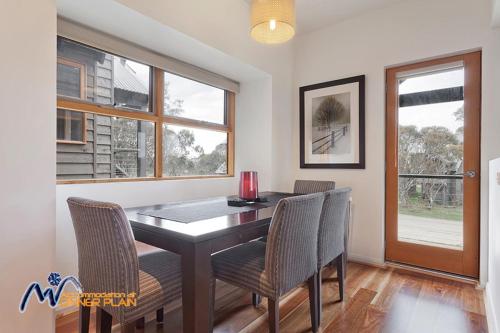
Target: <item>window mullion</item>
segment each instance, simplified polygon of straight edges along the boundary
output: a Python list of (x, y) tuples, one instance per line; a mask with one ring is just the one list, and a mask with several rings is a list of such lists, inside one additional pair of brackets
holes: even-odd
[(156, 135), (155, 142), (155, 174), (156, 178), (161, 178), (163, 175), (163, 122), (164, 92), (164, 78), (163, 71), (158, 68), (154, 68), (154, 82), (153, 86), (154, 104), (154, 113), (157, 117), (155, 123), (155, 131)]
[(228, 132), (227, 145), (227, 176), (234, 176), (235, 147), (235, 95), (233, 92), (226, 91), (226, 108), (225, 112), (226, 112)]

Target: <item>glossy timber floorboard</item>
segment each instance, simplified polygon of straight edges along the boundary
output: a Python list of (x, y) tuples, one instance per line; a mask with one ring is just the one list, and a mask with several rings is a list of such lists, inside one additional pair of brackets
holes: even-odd
[[(338, 302), (338, 287), (335, 270), (328, 268), (323, 271), (323, 314), (320, 332), (436, 332), (440, 333), (487, 332), (487, 326), (482, 291), (472, 285), (390, 268), (384, 269), (349, 262), (346, 281), (346, 297), (343, 303)], [(253, 307), (250, 293), (218, 281), (214, 332), (267, 332), (267, 317), (266, 298), (258, 308)], [(300, 333), (311, 332), (307, 286), (303, 286), (291, 292), (280, 300), (280, 332)], [(164, 324), (156, 324), (154, 312), (147, 319), (146, 327), (135, 332), (156, 333), (173, 333), (182, 332), (182, 314), (178, 303), (166, 308)], [(56, 333), (77, 333), (77, 312), (56, 318)], [(90, 332), (95, 332), (95, 311), (92, 311)], [(117, 324), (112, 332), (120, 332)]]

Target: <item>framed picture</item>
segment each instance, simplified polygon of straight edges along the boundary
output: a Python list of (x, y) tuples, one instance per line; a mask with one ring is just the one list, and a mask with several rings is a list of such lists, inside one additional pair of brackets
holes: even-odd
[(307, 168), (365, 169), (365, 75), (305, 86), (300, 88), (300, 168)]

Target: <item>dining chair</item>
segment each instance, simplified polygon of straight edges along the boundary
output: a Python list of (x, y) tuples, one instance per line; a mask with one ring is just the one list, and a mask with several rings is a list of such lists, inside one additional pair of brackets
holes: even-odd
[(318, 233), (318, 248), (317, 252), (318, 262), (318, 272), (316, 276), (318, 287), (317, 305), (318, 311), (318, 322), (320, 325), (322, 304), (321, 291), (321, 269), (332, 262), (336, 262), (337, 275), (340, 301), (343, 301), (344, 297), (345, 263), (344, 259), (346, 246), (344, 241), (345, 227), (345, 221), (351, 192), (351, 188), (343, 188), (324, 192), (325, 198), (323, 204)]
[[(335, 189), (336, 184), (335, 181), (328, 181), (306, 180), (296, 180), (294, 186), (294, 194), (307, 194), (311, 193), (324, 192)], [(346, 273), (347, 267), (347, 256), (349, 235), (350, 209), (350, 200), (346, 209), (345, 222), (344, 237), (345, 255), (341, 258), (344, 262), (344, 274)], [(332, 261), (332, 265), (336, 264), (336, 262)]]
[[(335, 181), (303, 180), (296, 180), (294, 184), (294, 188), (293, 193), (296, 194), (305, 194), (320, 193), (335, 189)], [(258, 306), (261, 302), (261, 296), (253, 292), (252, 297), (252, 302), (254, 307)], [(258, 240), (263, 242), (267, 242), (267, 237), (263, 237)]]
[(296, 180), (294, 184), (294, 194), (308, 194), (315, 193), (324, 192), (335, 189), (335, 181), (328, 181), (308, 180)]
[[(140, 327), (144, 325), (144, 316), (151, 312), (156, 311), (157, 321), (163, 321), (163, 307), (181, 296), (181, 277), (180, 256), (160, 249), (138, 256), (131, 227), (122, 208), (117, 204), (72, 197), (67, 200), (70, 211), (77, 241), (79, 278), (82, 285), (84, 294), (91, 293), (121, 293), (128, 295), (135, 293), (136, 297), (136, 306), (114, 306), (101, 302), (97, 308), (97, 332), (111, 332), (112, 318), (120, 323), (122, 332), (134, 332), (136, 326)], [(87, 333), (89, 329), (90, 307), (80, 305), (79, 331)]]
[[(216, 254), (212, 256), (212, 262), (214, 278), (218, 279), (258, 294), (268, 298), (269, 332), (274, 333), (279, 331), (279, 297), (304, 282), (308, 280), (311, 321), (313, 333), (317, 331), (318, 327), (317, 300), (317, 248), (319, 223), (324, 197), (322, 193), (285, 198), (279, 201), (272, 218), (267, 242), (254, 241), (246, 243)], [(212, 305), (215, 300), (215, 290), (212, 290)]]

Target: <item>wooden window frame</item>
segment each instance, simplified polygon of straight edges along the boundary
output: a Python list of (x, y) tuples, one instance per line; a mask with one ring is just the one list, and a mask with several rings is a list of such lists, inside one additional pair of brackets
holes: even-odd
[[(79, 68), (80, 72), (80, 99), (85, 99), (86, 87), (86, 68), (85, 64), (81, 63), (62, 57), (57, 57), (57, 64), (62, 64), (68, 66)], [(82, 141), (74, 140), (63, 140), (57, 139), (55, 142), (65, 144), (72, 144), (83, 145), (87, 143), (87, 113), (83, 112), (82, 137)], [(67, 116), (65, 120), (67, 126), (70, 120)], [(77, 111), (75, 110), (67, 110), (70, 111)]]
[[(125, 118), (140, 121), (147, 121), (155, 123), (155, 172), (153, 177), (115, 178), (95, 179), (61, 180), (57, 180), (57, 184), (72, 184), (143, 181), (168, 180), (195, 179), (218, 178), (227, 178), (234, 177), (235, 139), (235, 93), (225, 89), (225, 124), (218, 124), (186, 118), (168, 116), (163, 114), (164, 110), (164, 70), (151, 66), (153, 75), (152, 98), (152, 112), (136, 111), (115, 107), (111, 105), (105, 105), (87, 102), (83, 97), (82, 100), (61, 96), (57, 96), (57, 108), (72, 111), (77, 111), (81, 112), (107, 116)], [(163, 124), (176, 125), (213, 131), (223, 132), (227, 133), (227, 173), (223, 175), (200, 175), (178, 176), (163, 176), (163, 170), (165, 166), (163, 164)]]

